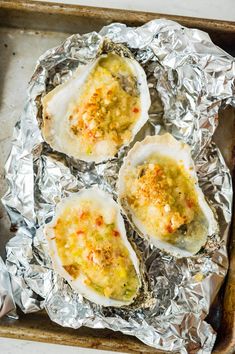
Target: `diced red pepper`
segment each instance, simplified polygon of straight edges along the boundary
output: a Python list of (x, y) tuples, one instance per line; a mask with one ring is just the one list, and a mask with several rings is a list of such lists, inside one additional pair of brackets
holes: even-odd
[(117, 230), (113, 230), (113, 236), (115, 237), (119, 237), (120, 235), (120, 234)]
[(92, 262), (93, 260), (93, 252), (92, 251), (90, 252), (89, 253), (87, 257), (88, 260)]
[(80, 219), (84, 219), (88, 216), (88, 212), (87, 211), (83, 211), (79, 213), (79, 217)]
[(186, 202), (188, 207), (191, 208), (194, 206), (194, 201), (191, 199), (187, 199)]
[(171, 225), (170, 224), (166, 226), (167, 231), (170, 233), (174, 232), (173, 231), (173, 229)]
[(140, 110), (136, 107), (134, 107), (133, 110), (134, 113), (138, 113), (139, 111)]
[(76, 232), (77, 236), (83, 235), (84, 233), (84, 231), (80, 230), (79, 230)]
[(103, 216), (100, 215), (100, 216), (96, 218), (96, 225), (99, 226), (103, 225), (104, 223)]

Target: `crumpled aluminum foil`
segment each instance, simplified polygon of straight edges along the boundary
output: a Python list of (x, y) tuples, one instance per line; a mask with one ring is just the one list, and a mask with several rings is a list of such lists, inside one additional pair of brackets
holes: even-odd
[(13, 318), (17, 318), (16, 311), (15, 303), (14, 303), (11, 285), (10, 280), (9, 273), (7, 270), (6, 266), (1, 257), (0, 258), (0, 318), (6, 315)]
[[(99, 33), (93, 32), (81, 36), (77, 34), (70, 37), (60, 46), (48, 51), (40, 57), (34, 74), (29, 85), (28, 100), (20, 120), (15, 127), (12, 150), (6, 165), (6, 172), (9, 188), (3, 200), (13, 223), (20, 226), (16, 235), (8, 242), (6, 264), (11, 276), (16, 304), (26, 313), (46, 309), (51, 319), (63, 326), (77, 328), (83, 325), (95, 328), (107, 328), (135, 336), (148, 345), (161, 349), (183, 353), (210, 353), (214, 344), (216, 335), (212, 327), (204, 320), (226, 274), (228, 263), (225, 243), (231, 218), (232, 186), (231, 176), (220, 152), (211, 139), (218, 123), (218, 110), (222, 104), (231, 104), (234, 99), (233, 84), (235, 69), (233, 58), (212, 43), (208, 35), (202, 31), (186, 28), (172, 21), (159, 19), (137, 28), (115, 23), (103, 28)], [(52, 218), (57, 201), (82, 188), (97, 185), (116, 196), (115, 185), (118, 171), (128, 148), (123, 148), (115, 158), (105, 163), (95, 164), (74, 160), (54, 151), (43, 141), (39, 127), (41, 120), (41, 96), (68, 78), (79, 65), (88, 63), (103, 51), (113, 49), (125, 54), (126, 49), (113, 43), (123, 44), (131, 55), (141, 63), (147, 75), (152, 101), (149, 121), (139, 134), (140, 139), (149, 134), (156, 134), (164, 129), (191, 145), (201, 187), (217, 212), (220, 228), (220, 234), (209, 241), (204, 252), (194, 257), (177, 259), (160, 251), (138, 237), (126, 220), (128, 235), (137, 245), (145, 262), (147, 279), (154, 300), (150, 308), (128, 309), (104, 308), (88, 301), (72, 291), (69, 285), (53, 271), (42, 229), (43, 225)]]

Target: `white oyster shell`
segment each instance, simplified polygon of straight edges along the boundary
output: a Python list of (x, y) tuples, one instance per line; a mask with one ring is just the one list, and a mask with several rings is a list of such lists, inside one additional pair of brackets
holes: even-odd
[[(99, 62), (100, 59), (107, 55), (102, 55), (92, 63), (84, 66), (80, 66), (71, 78), (51, 91), (42, 99), (43, 111), (43, 116), (42, 133), (45, 140), (54, 150), (67, 154), (69, 156), (89, 162), (94, 162), (98, 163), (109, 159), (115, 156), (121, 146), (117, 147), (105, 139), (93, 144), (92, 152), (83, 152), (84, 144), (79, 140), (79, 136), (73, 136), (70, 131), (69, 114), (69, 109), (81, 96), (83, 87), (89, 74)], [(124, 142), (122, 146), (128, 145), (132, 140), (148, 119), (148, 111), (151, 104), (149, 90), (147, 84), (146, 75), (143, 69), (136, 60), (123, 57), (120, 57), (131, 70), (137, 82), (137, 88), (139, 93), (141, 113), (136, 122), (130, 128), (131, 137)]]
[[(194, 163), (191, 157), (191, 151), (188, 145), (175, 139), (171, 134), (167, 133), (163, 135), (148, 136), (142, 142), (137, 142), (129, 152), (127, 156), (124, 160), (123, 164), (119, 172), (119, 176), (117, 185), (119, 202), (130, 221), (140, 235), (145, 238), (151, 243), (160, 249), (164, 250), (178, 257), (185, 256), (191, 256), (197, 253), (206, 242), (208, 236), (212, 235), (217, 232), (218, 226), (213, 212), (207, 202), (201, 189), (198, 184), (198, 180), (195, 169)], [(136, 216), (126, 198), (127, 194), (126, 193), (125, 176), (127, 176), (133, 168), (145, 162), (152, 154), (156, 155), (165, 156), (183, 164), (185, 169), (195, 182), (194, 186), (198, 199), (198, 203), (207, 223), (207, 231), (203, 236), (203, 241), (201, 238), (199, 243), (195, 234), (195, 240), (192, 240), (196, 252), (192, 252), (160, 239), (157, 234), (157, 229), (155, 236), (148, 233), (145, 226)]]
[[(138, 294), (141, 285), (139, 265), (139, 261), (134, 250), (133, 249), (127, 238), (123, 219), (120, 213), (120, 209), (117, 203), (112, 198), (110, 195), (96, 187), (88, 189), (84, 189), (77, 193), (73, 194), (73, 195), (63, 199), (58, 205), (57, 203), (55, 215), (52, 221), (45, 226), (44, 233), (48, 242), (50, 256), (52, 260), (53, 267), (71, 286), (74, 290), (89, 300), (99, 305), (106, 306), (112, 306), (117, 307), (126, 306), (133, 302)], [(75, 279), (67, 272), (63, 266), (61, 259), (58, 253), (57, 246), (55, 239), (54, 227), (66, 208), (78, 208), (81, 201), (90, 201), (99, 208), (99, 212), (104, 216), (105, 220), (109, 220), (112, 214), (115, 213), (116, 217), (116, 229), (119, 231), (123, 244), (128, 251), (131, 260), (139, 280), (139, 286), (136, 293), (136, 296), (129, 301), (124, 301), (116, 300), (100, 294), (84, 283), (85, 278), (83, 272), (79, 273), (79, 276)], [(115, 279), (113, 279), (114, 283)]]

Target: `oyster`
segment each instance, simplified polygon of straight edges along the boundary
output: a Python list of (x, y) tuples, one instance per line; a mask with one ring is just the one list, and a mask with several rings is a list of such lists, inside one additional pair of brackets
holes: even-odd
[(167, 251), (177, 256), (189, 256), (197, 253), (206, 242), (208, 236), (214, 234), (217, 230), (217, 223), (213, 212), (206, 201), (202, 191), (199, 186), (194, 164), (191, 156), (190, 147), (184, 143), (177, 140), (168, 133), (163, 135), (149, 136), (142, 141), (135, 144), (126, 157), (119, 173), (118, 184), (118, 194), (119, 202), (122, 206), (130, 221), (141, 235), (157, 247)]
[(135, 252), (127, 239), (123, 218), (120, 213), (118, 204), (106, 193), (97, 188), (85, 189), (73, 195), (62, 200), (56, 207), (56, 212), (52, 221), (44, 227), (44, 232), (48, 241), (49, 249), (54, 269), (69, 282), (72, 288), (89, 300), (97, 304), (105, 306), (114, 306), (119, 307), (131, 304), (137, 296), (141, 283), (140, 279), (139, 262)]
[(113, 157), (122, 146), (129, 144), (148, 119), (148, 110), (150, 106), (150, 97), (145, 72), (137, 61), (110, 53), (101, 56), (92, 63), (78, 69), (71, 78), (51, 91), (42, 99), (43, 113), (42, 133), (45, 140), (53, 149), (79, 159), (89, 162), (93, 161), (97, 163)]

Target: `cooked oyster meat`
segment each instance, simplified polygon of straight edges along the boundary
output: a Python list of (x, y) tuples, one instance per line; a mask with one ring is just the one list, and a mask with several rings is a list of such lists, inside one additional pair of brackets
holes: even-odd
[(52, 261), (55, 269), (71, 284), (72, 288), (76, 290), (89, 300), (101, 305), (108, 306), (124, 306), (133, 302), (137, 295), (140, 286), (139, 265), (137, 257), (126, 236), (124, 224), (118, 206), (109, 195), (96, 188), (84, 190), (73, 196), (64, 199), (57, 207), (56, 215), (52, 222), (45, 227), (45, 232), (48, 242)]
[(185, 144), (177, 141), (169, 134), (159, 136), (147, 137), (144, 141), (137, 143), (129, 153), (120, 171), (118, 187), (119, 189), (119, 200), (132, 223), (136, 226), (140, 233), (149, 239), (156, 246), (181, 255), (188, 255), (197, 253), (206, 242), (207, 236), (213, 234), (216, 230), (217, 224), (213, 213), (206, 201), (204, 196), (199, 186), (193, 162), (190, 153), (190, 148)]
[(93, 63), (81, 68), (64, 84), (60, 85), (46, 95), (42, 100), (43, 106), (43, 121), (42, 132), (45, 139), (51, 146), (54, 149), (73, 157), (88, 161), (100, 162), (114, 156), (122, 146), (129, 144), (133, 139), (136, 134), (148, 119), (148, 111), (150, 104), (150, 98), (145, 74), (138, 62), (132, 59), (124, 58), (111, 53), (110, 54), (101, 56)]

